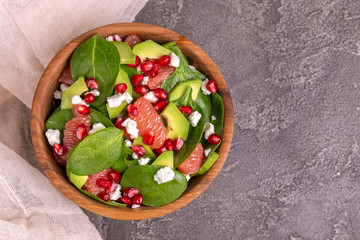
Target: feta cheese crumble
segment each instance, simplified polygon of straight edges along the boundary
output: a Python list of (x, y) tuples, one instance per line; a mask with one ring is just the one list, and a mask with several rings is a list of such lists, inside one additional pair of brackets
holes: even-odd
[(188, 182), (190, 179), (191, 178), (189, 174), (185, 175), (185, 176)]
[(211, 120), (214, 121), (217, 119), (214, 115), (211, 115)]
[(154, 103), (158, 101), (158, 98), (155, 96), (153, 91), (151, 91), (147, 92), (144, 96), (144, 98), (148, 99), (150, 102)]
[(110, 200), (116, 201), (118, 199), (122, 196), (120, 191), (121, 189), (120, 183), (119, 185), (118, 183), (116, 190), (112, 193), (110, 195)]
[(169, 167), (166, 167), (159, 169), (154, 176), (154, 181), (155, 181), (159, 184), (161, 184), (170, 181), (174, 179), (175, 175), (174, 171)]
[(151, 158), (140, 158), (138, 161), (139, 165), (147, 165), (149, 163), (150, 159)]
[(126, 128), (127, 133), (129, 134), (132, 139), (134, 139), (138, 137), (139, 128), (138, 130), (137, 127), (137, 123), (133, 120), (129, 118), (127, 118), (122, 124), (122, 126)]
[(204, 94), (206, 95), (210, 95), (212, 93), (206, 88), (207, 82), (208, 84), (209, 79), (207, 79), (203, 81), (201, 85), (201, 89)]
[(81, 104), (86, 106), (90, 106), (78, 95), (74, 95), (72, 98), (72, 103), (73, 105), (77, 104)]
[(197, 70), (196, 69), (194, 66), (190, 65), (189, 64), (189, 68), (193, 70)]
[(92, 128), (89, 132), (89, 134), (91, 134), (95, 132), (106, 128), (102, 123), (96, 123), (94, 124), (93, 124)]
[(214, 130), (214, 125), (210, 123), (206, 123), (205, 125), (204, 132), (204, 137), (206, 140), (210, 137), (209, 136), (215, 133)]
[(190, 124), (194, 127), (196, 127), (198, 123), (201, 118), (202, 115), (197, 111), (192, 112), (189, 116), (189, 120)]
[(148, 84), (149, 76), (144, 76), (142, 81), (142, 85), (147, 85)]
[(129, 93), (127, 92), (122, 93), (124, 94), (120, 94), (114, 95), (112, 96), (107, 98), (107, 100), (109, 108), (116, 108), (121, 105), (122, 102), (125, 101), (129, 104), (133, 99)]
[(100, 94), (101, 93), (97, 90), (93, 90), (89, 92), (95, 96), (99, 96)]
[(134, 159), (138, 159), (138, 155), (134, 153), (132, 155), (133, 160)]
[(125, 146), (131, 148), (132, 146), (132, 142), (130, 140), (126, 139), (125, 140)]
[(63, 83), (60, 84), (60, 90), (62, 91), (66, 91), (64, 90), (68, 89), (69, 86)]
[(111, 35), (105, 38), (107, 41), (114, 41), (113, 35), (112, 37)]
[(211, 148), (208, 148), (204, 150), (205, 156), (208, 157), (210, 152), (211, 152)]
[(47, 138), (50, 145), (53, 146), (55, 144), (60, 144), (60, 131), (57, 129), (53, 130), (55, 129), (48, 129), (45, 134)]
[(171, 60), (169, 65), (175, 67), (179, 67), (180, 63), (180, 59), (175, 53), (171, 53), (170, 56)]
[(134, 209), (140, 207), (140, 205), (134, 204), (130, 207)]
[(53, 94), (55, 99), (61, 99), (62, 97), (62, 92), (58, 90), (56, 90)]

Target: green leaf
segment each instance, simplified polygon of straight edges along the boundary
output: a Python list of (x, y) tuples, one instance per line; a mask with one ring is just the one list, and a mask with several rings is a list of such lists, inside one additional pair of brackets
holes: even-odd
[(128, 206), (126, 204), (122, 204), (111, 200), (107, 202), (104, 201), (95, 195), (89, 192), (82, 189), (78, 189), (82, 192), (92, 198), (103, 203), (113, 206), (120, 207), (124, 207)]
[(136, 68), (127, 66), (128, 65), (121, 64), (120, 67), (122, 69), (128, 74), (129, 79), (130, 79), (134, 76), (132, 75), (140, 74), (140, 72), (138, 72)]
[(211, 96), (210, 95), (206, 95), (200, 90), (198, 94), (197, 98), (195, 101), (199, 108), (200, 108), (203, 110), (204, 114), (202, 117), (204, 118), (207, 123), (208, 121), (209, 123), (212, 110)]
[(70, 66), (72, 77), (73, 79), (77, 79), (81, 76), (88, 78), (95, 78), (98, 82), (100, 94), (92, 104), (93, 106), (97, 107), (104, 103), (106, 99), (112, 92), (114, 88), (116, 78), (119, 70), (120, 60), (119, 54), (117, 48), (111, 43), (101, 37), (97, 34), (95, 35), (78, 46), (71, 57)]
[(122, 145), (123, 131), (118, 129), (114, 127), (110, 127), (96, 132), (88, 136), (77, 145), (72, 152), (71, 156), (68, 158), (68, 162), (70, 171), (78, 175), (88, 175), (99, 172), (111, 166), (119, 159), (121, 155)]
[(154, 176), (159, 169), (163, 168), (163, 166), (151, 165), (139, 165), (128, 168), (124, 173), (120, 184), (123, 189), (130, 187), (136, 187), (143, 196), (143, 204), (147, 206), (159, 206), (167, 204), (177, 199), (185, 190), (187, 186), (187, 181), (184, 175), (179, 172), (174, 170), (175, 176), (173, 180), (160, 184), (154, 181)]

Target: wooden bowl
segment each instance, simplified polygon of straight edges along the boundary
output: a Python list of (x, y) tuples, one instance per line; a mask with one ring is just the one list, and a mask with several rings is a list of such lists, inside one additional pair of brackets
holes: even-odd
[[(94, 213), (110, 218), (125, 220), (140, 220), (158, 217), (172, 212), (188, 204), (206, 190), (218, 174), (224, 164), (231, 146), (234, 125), (232, 100), (226, 83), (221, 73), (209, 56), (199, 47), (183, 36), (177, 33), (167, 29), (149, 24), (137, 23), (119, 23), (105, 26), (94, 29), (87, 32), (74, 39), (56, 54), (45, 70), (40, 80), (36, 90), (33, 102), (31, 114), (31, 128), (32, 140), (37, 157), (45, 173), (58, 190), (59, 190), (68, 198), (83, 208)], [(137, 33), (142, 40), (151, 39), (158, 42), (176, 41), (177, 44), (188, 58), (190, 63), (198, 69), (208, 77), (216, 80), (220, 93), (223, 98), (225, 110), (224, 127), (221, 146), (218, 148), (219, 158), (208, 172), (201, 176), (191, 180), (185, 192), (175, 201), (166, 205), (158, 207), (150, 207), (142, 206), (136, 209), (115, 207), (104, 204), (93, 199), (83, 194), (69, 181), (63, 168), (58, 165), (53, 158), (51, 149), (44, 134), (44, 124), (51, 112), (51, 102), (53, 98), (53, 92), (58, 88), (59, 84), (57, 80), (63, 70), (69, 62), (73, 51), (83, 42), (98, 32), (103, 37), (116, 33), (118, 33), (122, 38), (131, 33)]]

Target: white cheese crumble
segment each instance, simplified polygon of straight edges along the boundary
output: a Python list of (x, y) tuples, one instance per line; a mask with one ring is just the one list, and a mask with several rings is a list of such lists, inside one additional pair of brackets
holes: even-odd
[(215, 133), (214, 130), (214, 125), (210, 123), (206, 123), (205, 125), (204, 132), (204, 138), (207, 139), (208, 139), (209, 136)]
[(161, 184), (170, 181), (174, 179), (175, 175), (174, 171), (169, 167), (166, 167), (159, 169), (154, 176), (154, 181), (155, 181), (159, 184)]
[(214, 121), (217, 119), (214, 115), (211, 115), (211, 120)]
[(190, 65), (189, 64), (189, 68), (193, 70), (197, 70), (196, 69), (194, 66)]
[(209, 80), (207, 79), (203, 81), (201, 85), (201, 88), (202, 92), (206, 95), (210, 95), (211, 93), (206, 87), (207, 84)]
[(93, 124), (92, 128), (89, 132), (89, 134), (91, 134), (95, 132), (106, 128), (102, 123), (96, 123), (94, 124)]
[(185, 176), (188, 182), (190, 179), (191, 178), (189, 174), (185, 175)]
[(139, 165), (147, 165), (149, 163), (150, 159), (151, 158), (140, 158), (138, 161)]
[(119, 185), (118, 183), (116, 190), (112, 193), (110, 195), (110, 200), (116, 201), (118, 199), (122, 196), (120, 191), (121, 189), (120, 183)]
[(134, 153), (132, 155), (133, 160), (134, 159), (138, 159), (138, 155)]
[(61, 83), (60, 86), (61, 91), (66, 91), (64, 90), (68, 89), (69, 86), (63, 83)]
[(73, 105), (77, 104), (81, 104), (86, 106), (90, 106), (78, 95), (74, 95), (72, 98), (72, 103)]
[(130, 207), (134, 209), (135, 208), (141, 207), (139, 206), (141, 205), (134, 204)]
[(138, 130), (137, 127), (137, 123), (133, 120), (129, 118), (127, 118), (122, 124), (122, 126), (126, 128), (127, 133), (129, 134), (132, 139), (134, 139), (138, 137), (139, 128)]
[(62, 97), (62, 92), (58, 90), (56, 90), (53, 94), (55, 99), (61, 99)]
[(154, 103), (158, 101), (158, 98), (155, 96), (153, 91), (151, 91), (147, 92), (144, 96), (144, 98), (148, 99), (150, 102)]
[(137, 72), (142, 72), (140, 65), (139, 64), (136, 68)]
[(175, 53), (171, 53), (170, 56), (171, 60), (169, 65), (175, 67), (179, 67), (180, 63), (180, 59)]
[(111, 35), (105, 38), (107, 41), (114, 41), (113, 35), (112, 37)]
[(101, 93), (97, 90), (93, 90), (88, 93), (90, 93), (94, 95), (95, 96), (99, 96), (100, 94)]
[(116, 108), (121, 105), (122, 102), (125, 101), (129, 104), (133, 99), (129, 93), (127, 92), (122, 93), (124, 94), (120, 94), (114, 95), (112, 96), (107, 98), (107, 100), (109, 108)]
[(55, 129), (48, 129), (45, 134), (47, 138), (50, 145), (53, 146), (55, 144), (60, 144), (60, 131), (57, 129), (53, 130)]
[(132, 142), (130, 140), (126, 139), (125, 140), (125, 146), (131, 148), (132, 146)]
[(201, 118), (202, 115), (197, 111), (192, 112), (189, 116), (189, 120), (190, 124), (194, 127), (196, 127), (198, 123)]
[(142, 85), (147, 85), (148, 84), (149, 76), (144, 76), (142, 81)]
[(205, 156), (208, 157), (210, 152), (211, 152), (211, 148), (208, 148), (204, 150)]

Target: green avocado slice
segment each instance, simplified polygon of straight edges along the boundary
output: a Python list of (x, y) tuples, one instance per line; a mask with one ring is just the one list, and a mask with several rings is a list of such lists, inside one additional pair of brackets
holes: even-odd
[(178, 83), (175, 87), (169, 94), (169, 101), (174, 101), (180, 98), (186, 93), (187, 87), (189, 87), (189, 85), (192, 89), (192, 99), (195, 101), (198, 95), (202, 82), (199, 78), (195, 78), (197, 79), (194, 79)]
[(158, 44), (151, 40), (147, 40), (147, 41), (142, 42), (135, 45), (132, 50), (135, 55), (137, 55), (143, 62), (146, 58), (151, 59), (157, 59), (164, 55), (169, 55), (173, 52), (172, 51)]
[(79, 77), (77, 81), (76, 81), (67, 89), (62, 93), (61, 108), (62, 109), (67, 109), (72, 108), (72, 97), (75, 95), (80, 95), (86, 91), (88, 91), (88, 87), (86, 86), (85, 79), (84, 77)]
[(115, 41), (111, 42), (115, 45), (119, 53), (120, 57), (120, 64), (134, 64), (135, 62), (135, 58), (136, 58), (135, 54), (134, 54), (129, 46), (126, 42)]
[(188, 121), (178, 109), (174, 103), (170, 102), (166, 107), (161, 114), (166, 120), (167, 122), (167, 130), (166, 139), (170, 138), (170, 139), (174, 140), (180, 136), (184, 141), (186, 141), (188, 137), (189, 129), (190, 125)]

